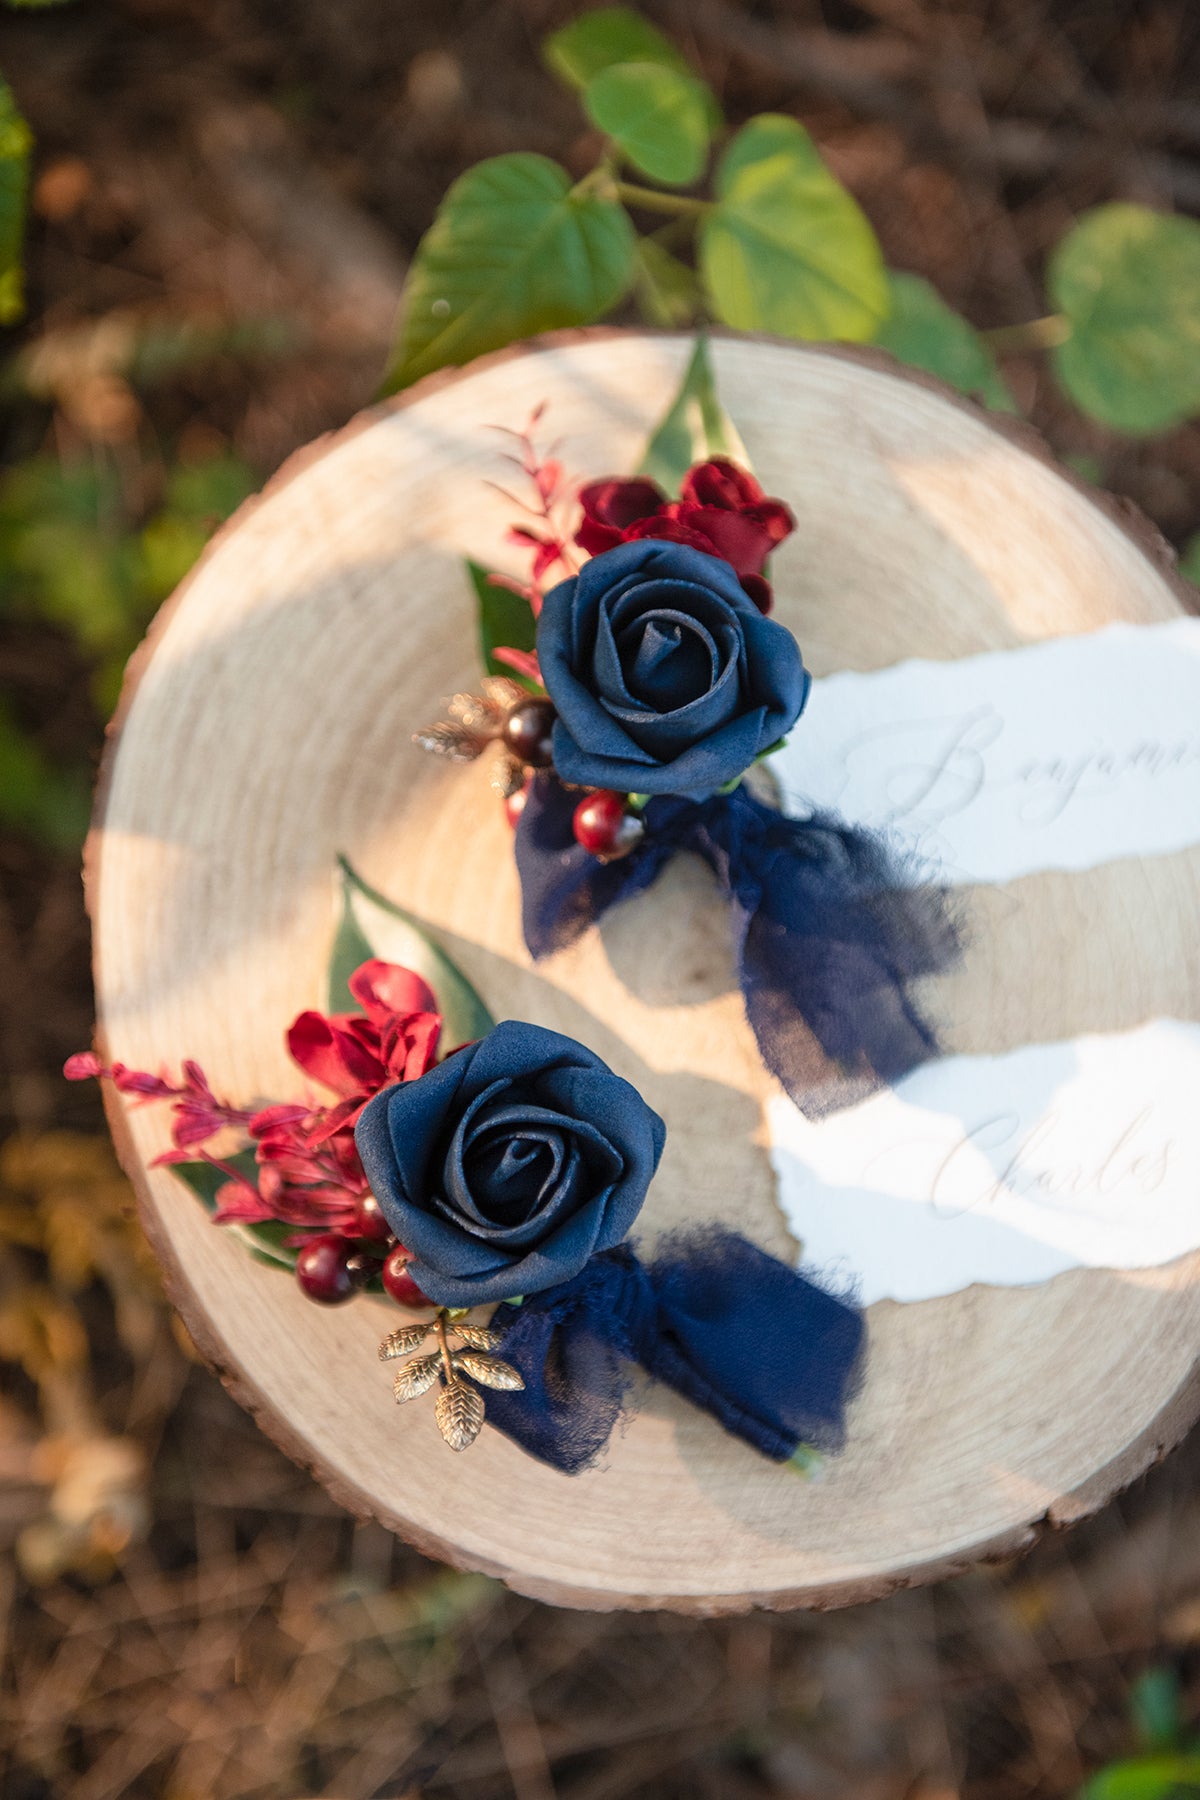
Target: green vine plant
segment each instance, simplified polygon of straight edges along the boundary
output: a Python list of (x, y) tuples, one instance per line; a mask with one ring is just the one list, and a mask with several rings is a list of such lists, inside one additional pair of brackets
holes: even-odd
[[(852, 196), (830, 171), (803, 125), (781, 114), (759, 114), (728, 136), (716, 98), (671, 42), (639, 13), (621, 6), (587, 12), (545, 41), (549, 71), (572, 89), (604, 144), (596, 165), (579, 180), (542, 154), (515, 152), (481, 161), (453, 183), (414, 257), (385, 391), (394, 392), (445, 366), (456, 366), (530, 334), (597, 322), (631, 299), (649, 325), (683, 328), (707, 322), (803, 340), (875, 344), (999, 410), (1018, 410), (995, 360), (1001, 350), (1045, 350), (1062, 389), (1083, 413), (1111, 429), (1137, 435), (1161, 432), (1200, 413), (1200, 224), (1121, 201), (1085, 213), (1055, 248), (1045, 273), (1050, 312), (1025, 324), (979, 333), (920, 276), (886, 268), (875, 232)], [(639, 231), (634, 216), (662, 221)]]
[[(8, 84), (0, 74), (0, 326), (12, 325), (22, 317), (24, 309), (23, 245), (28, 199), (33, 137)], [(66, 0), (3, 0), (11, 10), (42, 10), (62, 4)]]
[(1074, 1800), (1181, 1800), (1200, 1794), (1200, 1748), (1184, 1717), (1179, 1679), (1171, 1668), (1161, 1667), (1146, 1670), (1131, 1686), (1129, 1705), (1134, 1743), (1131, 1753), (1102, 1767), (1086, 1782)]

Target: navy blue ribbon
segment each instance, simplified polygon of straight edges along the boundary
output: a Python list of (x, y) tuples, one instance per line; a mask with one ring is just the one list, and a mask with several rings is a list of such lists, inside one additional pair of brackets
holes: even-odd
[(531, 1455), (564, 1473), (576, 1474), (598, 1459), (627, 1400), (633, 1363), (674, 1389), (760, 1453), (783, 1463), (803, 1444), (832, 1453), (844, 1444), (844, 1409), (857, 1385), (866, 1329), (862, 1314), (737, 1234), (710, 1226), (666, 1239), (653, 1263), (642, 1263), (627, 1243), (595, 1256), (573, 1280), (497, 1310), (491, 1324), (502, 1332), (502, 1356), (523, 1375), (525, 1391), (488, 1393), (487, 1419)]
[(739, 981), (763, 1062), (802, 1110), (822, 1114), (906, 1073), (937, 1052), (936, 1036), (911, 996), (910, 983), (949, 966), (960, 950), (944, 889), (914, 883), (903, 861), (881, 836), (822, 813), (803, 820), (789, 819), (751, 794), (745, 786), (700, 801), (673, 796), (654, 797), (644, 810), (645, 836), (631, 854), (605, 864), (581, 848), (573, 838), (572, 815), (580, 796), (545, 771), (534, 778), (516, 833), (516, 857), (522, 885), (524, 936), (535, 959), (571, 944), (613, 905), (648, 888), (670, 857), (689, 850), (710, 864), (729, 902)]

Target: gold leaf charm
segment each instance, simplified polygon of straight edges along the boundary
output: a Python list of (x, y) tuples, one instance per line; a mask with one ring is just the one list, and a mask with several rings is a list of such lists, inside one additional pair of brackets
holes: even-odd
[(413, 741), (420, 749), (458, 761), (471, 761), (479, 756), (489, 740), (481, 737), (452, 721), (439, 721), (414, 733)]
[(502, 715), (506, 715), (516, 706), (529, 698), (528, 690), (510, 677), (488, 675), (482, 682), (484, 696), (489, 705)]
[(433, 1321), (403, 1326), (390, 1334), (379, 1346), (379, 1356), (381, 1360), (388, 1360), (410, 1353), (420, 1346), (433, 1328)]
[(522, 1376), (508, 1363), (498, 1358), (467, 1350), (454, 1353), (452, 1360), (455, 1369), (464, 1371), (477, 1381), (490, 1388), (503, 1391), (514, 1391), (523, 1390), (525, 1386)]
[(465, 1450), (475, 1441), (484, 1423), (485, 1409), (483, 1399), (476, 1390), (461, 1380), (451, 1379), (438, 1395), (435, 1410), (436, 1420), (443, 1439), (455, 1451)]
[(489, 781), (493, 791), (503, 799), (507, 799), (519, 791), (527, 778), (524, 766), (502, 743), (497, 742), (492, 745), (490, 752), (491, 766), (489, 770)]
[(491, 1350), (499, 1347), (502, 1341), (502, 1335), (486, 1327), (451, 1321), (450, 1326), (463, 1343), (477, 1350)]
[[(529, 695), (519, 684), (504, 677), (487, 677), (481, 694), (457, 693), (447, 702), (445, 717), (413, 733), (413, 740), (421, 749), (460, 761), (474, 760), (490, 744), (500, 737), (508, 712)], [(506, 778), (498, 766), (492, 785), (498, 785)]]
[[(405, 1325), (392, 1332), (378, 1347), (382, 1361), (406, 1356), (410, 1358), (396, 1373), (392, 1390), (397, 1401), (404, 1403), (430, 1390), (440, 1378), (442, 1387), (435, 1404), (435, 1418), (444, 1440), (456, 1451), (468, 1448), (478, 1435), (486, 1416), (483, 1396), (462, 1377), (469, 1376), (489, 1389), (519, 1391), (526, 1385), (517, 1369), (489, 1352), (503, 1343), (502, 1334), (482, 1325), (467, 1323), (466, 1310), (441, 1308), (433, 1320)], [(421, 1356), (413, 1355), (432, 1333), (436, 1333), (437, 1348)], [(460, 1340), (452, 1348), (451, 1336)]]
[(393, 1384), (393, 1392), (397, 1401), (403, 1403), (421, 1395), (434, 1385), (442, 1371), (442, 1359), (439, 1351), (429, 1355), (414, 1359), (403, 1366), (396, 1374)]

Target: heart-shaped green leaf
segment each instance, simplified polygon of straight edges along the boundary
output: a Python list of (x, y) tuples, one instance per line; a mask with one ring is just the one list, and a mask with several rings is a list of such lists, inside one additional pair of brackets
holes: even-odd
[[(627, 6), (615, 6), (587, 12), (546, 39), (542, 49), (548, 68), (568, 85), (583, 90), (603, 70), (616, 64), (652, 63), (696, 79), (690, 65), (674, 44), (646, 19)], [(723, 119), (715, 95), (704, 86), (706, 113), (710, 130), (719, 129)]]
[(23, 310), (23, 272), (22, 256), (27, 200), (32, 136), (8, 85), (0, 77), (0, 324), (10, 324), (20, 317)]
[(1018, 410), (984, 340), (962, 316), (947, 305), (929, 282), (916, 275), (890, 271), (891, 312), (875, 335), (875, 342), (903, 362), (933, 374), (964, 393), (980, 398), (992, 408), (1012, 413)]
[(374, 956), (402, 966), (423, 977), (434, 991), (443, 1020), (442, 1049), (448, 1051), (486, 1035), (495, 1022), (474, 987), (420, 922), (365, 883), (344, 857), (338, 859), (341, 879), (340, 917), (329, 966), (329, 1007), (334, 1013), (358, 1008), (346, 985), (347, 976), (365, 960)]
[(861, 341), (872, 337), (888, 313), (888, 289), (881, 253), (874, 232), (857, 204), (826, 167), (804, 127), (786, 116), (768, 114), (752, 119), (736, 136), (717, 167), (717, 203), (700, 223), (700, 267), (716, 313), (726, 323), (739, 329), (768, 331), (795, 338)]
[(527, 152), (489, 158), (469, 170), (452, 185), (415, 255), (406, 286), (396, 355), (385, 386), (394, 392), (442, 366), (457, 366), (526, 335), (596, 321), (623, 296), (632, 279), (635, 233), (625, 210), (584, 183), (573, 188), (566, 172), (550, 159)]
[(695, 463), (716, 456), (726, 456), (747, 468), (751, 466), (739, 433), (718, 399), (707, 336), (700, 334), (679, 387), (663, 419), (650, 438), (636, 472), (654, 479), (670, 495), (677, 495), (684, 475)]
[(597, 73), (584, 90), (583, 103), (591, 122), (612, 139), (623, 157), (643, 173), (662, 184), (688, 187), (702, 174), (707, 158), (710, 136), (706, 88), (692, 76), (657, 62), (614, 63)]
[(1137, 435), (1163, 431), (1200, 412), (1200, 223), (1126, 203), (1113, 203), (1086, 214), (1058, 245), (1049, 263), (1047, 286), (1052, 302), (1068, 321), (1071, 333), (1052, 355), (1059, 380), (1078, 407), (1105, 425)]
[(467, 558), (466, 566), (477, 600), (481, 655), (487, 673), (516, 681), (533, 692), (537, 691), (535, 684), (495, 657), (497, 647), (533, 651), (536, 645), (536, 621), (528, 601), (509, 589), (494, 585), (486, 568)]

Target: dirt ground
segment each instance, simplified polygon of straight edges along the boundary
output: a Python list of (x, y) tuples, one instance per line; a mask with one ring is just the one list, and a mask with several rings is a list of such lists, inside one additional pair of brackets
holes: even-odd
[[(196, 1360), (163, 1306), (106, 1148), (98, 1095), (60, 1079), (62, 1058), (89, 1042), (91, 999), (77, 856), (15, 826), (0, 832), (0, 1348), (7, 1381), (0, 1407), (0, 1791), (6, 1800), (400, 1800), (778, 1796), (787, 1800), (1056, 1800), (1131, 1744), (1130, 1685), (1149, 1668), (1176, 1672), (1189, 1718), (1200, 1673), (1200, 1442), (1192, 1441), (1103, 1514), (1024, 1559), (840, 1615), (694, 1620), (560, 1613), (427, 1563), (372, 1525), (355, 1525), (265, 1441)], [(538, 40), (579, 8), (561, 0), (81, 0), (0, 16), (0, 62), (38, 139), (26, 321), (5, 346), (3, 462), (15, 470), (38, 458), (113, 470), (132, 531), (174, 469), (230, 457), (256, 479), (372, 397), (408, 257), (453, 175), (481, 156), (526, 147), (584, 168), (593, 149), (574, 104), (540, 69)], [(1182, 0), (651, 0), (643, 8), (691, 51), (735, 120), (766, 108), (797, 112), (870, 214), (892, 263), (926, 275), (979, 326), (1004, 327), (1039, 315), (1044, 255), (1079, 210), (1118, 196), (1200, 211), (1200, 16)], [(1004, 372), (1058, 452), (1141, 507), (1177, 545), (1200, 527), (1200, 429), (1133, 444), (1084, 423), (1058, 399), (1034, 356), (1012, 356)], [(0, 604), (0, 684), (38, 749), (65, 767), (95, 767), (101, 730), (94, 657), (63, 624), (26, 607)]]

